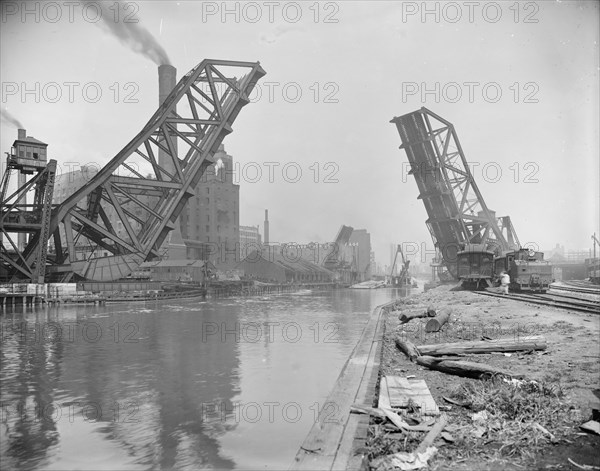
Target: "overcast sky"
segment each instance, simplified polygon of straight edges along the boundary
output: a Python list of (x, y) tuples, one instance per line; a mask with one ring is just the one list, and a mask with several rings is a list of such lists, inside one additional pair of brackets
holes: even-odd
[[(535, 242), (544, 250), (560, 243), (568, 249), (590, 249), (592, 232), (599, 232), (599, 177), (598, 2), (429, 2), (425, 13), (422, 2), (281, 2), (229, 3), (227, 14), (219, 2), (129, 2), (118, 21), (136, 20), (158, 40), (181, 76), (205, 58), (259, 61), (267, 73), (252, 102), (241, 111), (224, 146), (239, 165), (240, 225), (262, 225), (265, 209), (269, 208), (271, 241), (331, 241), (342, 224), (369, 230), (378, 262), (388, 263), (390, 243), (412, 242), (433, 248), (425, 223), (427, 216), (412, 176), (406, 175), (406, 156), (391, 118), (426, 107), (453, 123), (486, 204), (500, 215), (510, 215), (522, 243)], [(123, 44), (110, 33), (92, 4), (60, 2), (27, 2), (28, 14), (21, 2), (2, 2), (1, 55), (2, 107), (23, 123), (29, 134), (49, 144), (49, 157), (57, 159), (63, 170), (73, 163), (107, 163), (141, 128), (158, 106), (157, 67), (153, 61)], [(7, 152), (16, 136), (16, 128), (2, 119), (1, 152)], [(266, 161), (274, 168), (272, 182)]]

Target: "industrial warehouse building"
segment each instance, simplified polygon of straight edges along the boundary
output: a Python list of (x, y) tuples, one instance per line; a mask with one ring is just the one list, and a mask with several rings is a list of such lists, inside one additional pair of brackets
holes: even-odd
[(333, 272), (300, 257), (284, 256), (281, 252), (265, 251), (254, 251), (237, 265), (237, 269), (243, 272), (246, 277), (259, 281), (267, 282), (290, 283), (322, 283), (334, 281), (335, 275)]
[(164, 260), (160, 261), (155, 261), (145, 262), (140, 265), (140, 270), (133, 275), (140, 277), (143, 275), (154, 281), (185, 281), (201, 283), (205, 281), (205, 277), (209, 276), (216, 273), (216, 267), (211, 263), (206, 261), (196, 260)]

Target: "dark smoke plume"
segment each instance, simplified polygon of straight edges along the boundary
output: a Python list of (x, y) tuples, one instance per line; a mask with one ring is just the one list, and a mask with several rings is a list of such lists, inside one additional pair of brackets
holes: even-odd
[(1, 121), (14, 126), (18, 128), (19, 129), (23, 129), (24, 127), (22, 123), (16, 118), (9, 113), (5, 108), (1, 108)]
[(139, 24), (139, 20), (122, 2), (117, 2), (119, 10), (117, 16), (114, 9), (115, 2), (93, 2), (89, 1), (85, 3), (91, 3), (102, 10), (102, 24), (106, 26), (107, 30), (119, 39), (119, 41), (129, 47), (135, 52), (139, 53), (153, 61), (158, 65), (171, 64), (166, 52), (156, 39), (149, 31)]

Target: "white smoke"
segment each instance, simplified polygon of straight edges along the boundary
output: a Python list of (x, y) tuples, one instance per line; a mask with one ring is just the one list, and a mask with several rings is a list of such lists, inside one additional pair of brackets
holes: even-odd
[(215, 164), (215, 175), (218, 177), (219, 170), (224, 167), (224, 164), (221, 158), (219, 158)]

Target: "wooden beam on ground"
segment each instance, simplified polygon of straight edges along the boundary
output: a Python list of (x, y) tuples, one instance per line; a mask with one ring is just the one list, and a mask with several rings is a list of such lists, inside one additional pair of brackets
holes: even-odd
[[(432, 345), (422, 345), (414, 348), (422, 355), (431, 356), (439, 356), (459, 354), (473, 354), (497, 352), (510, 352), (540, 350), (545, 350), (547, 346), (545, 338), (541, 336), (532, 336), (530, 337), (523, 337), (516, 339), (500, 339), (488, 341), (457, 342)], [(396, 345), (400, 348), (397, 340)]]
[(484, 376), (497, 375), (501, 375), (509, 377), (514, 377), (519, 376), (502, 369), (479, 363), (466, 361), (450, 360), (442, 360), (429, 356), (421, 356), (416, 358), (416, 363), (429, 368), (435, 370), (450, 374), (479, 379)]

